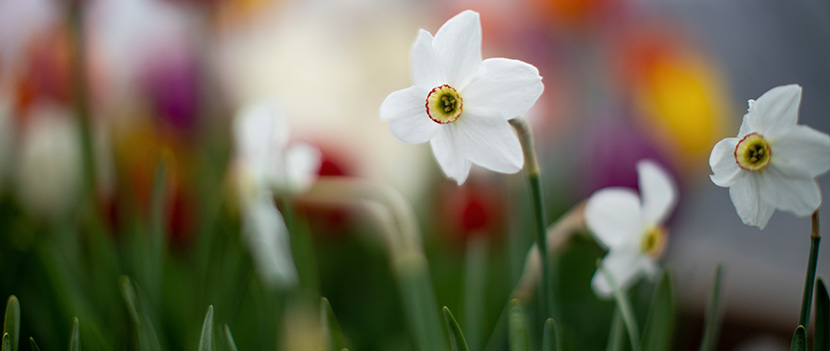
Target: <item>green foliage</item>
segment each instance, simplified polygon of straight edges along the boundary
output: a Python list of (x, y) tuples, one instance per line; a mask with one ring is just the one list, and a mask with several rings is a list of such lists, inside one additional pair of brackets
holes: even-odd
[(69, 346), (69, 351), (79, 351), (80, 349), (79, 321), (76, 316), (73, 320), (72, 330), (70, 335)]
[(543, 351), (556, 351), (561, 348), (558, 343), (559, 341), (556, 334), (556, 326), (555, 322), (552, 318), (548, 318), (545, 322), (544, 328), (543, 341)]
[(17, 297), (13, 295), (9, 297), (6, 307), (3, 332), (9, 334), (9, 350), (16, 351), (19, 349), (20, 320), (20, 305)]
[(327, 344), (331, 350), (338, 351), (346, 347), (343, 335), (336, 317), (328, 299), (322, 296), (321, 301), (321, 308), (322, 322), (325, 329), (328, 340)]
[(229, 351), (238, 351), (238, 349), (236, 345), (230, 329), (228, 325), (226, 323), (224, 326), (224, 330), (228, 348)]
[(707, 299), (707, 309), (706, 307), (704, 334), (699, 351), (710, 351), (715, 350), (722, 320), (721, 305), (721, 288), (723, 277), (723, 267), (718, 264), (713, 281), (710, 293)]
[(671, 342), (674, 323), (674, 308), (670, 274), (665, 270), (656, 288), (647, 319), (641, 343), (642, 350), (647, 351), (657, 351), (670, 349)]
[(791, 342), (790, 351), (806, 351), (806, 339), (807, 337), (805, 328), (800, 324), (795, 330)]
[(822, 279), (818, 278), (816, 282), (816, 309), (815, 324), (814, 347), (814, 351), (830, 351), (830, 299), (828, 296), (828, 292)]
[(447, 306), (443, 306), (443, 311), (444, 319), (449, 332), (451, 349), (453, 351), (468, 351), (469, 349), (460, 327), (459, 326), (451, 312)]
[(211, 304), (208, 308), (203, 324), (200, 338), (199, 347), (199, 351), (214, 351), (213, 325), (213, 307)]
[(40, 351), (40, 349), (33, 338), (31, 337), (29, 338), (31, 349), (31, 351)]
[(509, 316), (508, 325), (509, 329), (510, 351), (526, 351), (530, 350), (529, 337), (526, 320), (523, 309), (518, 299), (514, 299), (510, 302), (509, 311)]

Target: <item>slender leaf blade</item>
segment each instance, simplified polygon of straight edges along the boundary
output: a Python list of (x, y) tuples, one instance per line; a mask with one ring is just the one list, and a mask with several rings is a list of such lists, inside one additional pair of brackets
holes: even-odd
[(830, 299), (825, 285), (822, 279), (818, 277), (816, 287), (816, 310), (815, 323), (814, 346), (814, 351), (830, 351)]
[(530, 350), (529, 341), (529, 336), (524, 314), (521, 305), (517, 299), (513, 299), (510, 303), (508, 324), (509, 328), (509, 339), (510, 351), (526, 351)]
[(723, 266), (719, 264), (716, 269), (714, 280), (707, 300), (707, 307), (705, 313), (705, 323), (703, 339), (700, 347), (700, 351), (710, 351), (715, 350), (720, 331), (722, 319), (721, 297), (722, 285), (724, 271)]
[(30, 337), (29, 339), (31, 348), (31, 351), (40, 351), (39, 347), (38, 346), (33, 338), (34, 337)]
[(229, 351), (238, 351), (238, 349), (235, 343), (233, 336), (229, 327), (226, 323), (224, 326), (224, 330)]
[(214, 310), (212, 305), (210, 305), (207, 312), (204, 320), (200, 338), (199, 349), (201, 351), (214, 351), (213, 338), (213, 316)]
[(544, 328), (543, 343), (543, 351), (556, 351), (560, 349), (558, 342), (558, 338), (556, 332), (556, 326), (555, 322), (552, 318), (548, 318), (545, 322)]
[(10, 336), (8, 333), (4, 333), (2, 337), (2, 345), (0, 346), (0, 350), (5, 351), (11, 351)]
[(328, 344), (330, 349), (336, 351), (340, 350), (346, 347), (343, 335), (340, 327), (330, 303), (326, 297), (321, 297), (321, 310), (323, 325), (326, 329), (329, 340)]
[(793, 335), (791, 344), (790, 351), (806, 351), (806, 331), (803, 325), (799, 325), (796, 329)]
[(670, 348), (672, 334), (674, 321), (674, 308), (670, 274), (665, 270), (655, 292), (646, 322), (645, 328), (641, 345), (644, 351), (655, 351), (666, 350)]
[(449, 332), (451, 348), (452, 351), (468, 351), (469, 349), (460, 327), (451, 312), (447, 306), (443, 306), (443, 312), (444, 318)]
[(17, 351), (19, 346), (20, 318), (20, 305), (18, 300), (15, 295), (11, 295), (8, 300), (5, 312), (4, 327), (3, 332), (9, 334), (9, 338), (10, 350)]
[(77, 317), (73, 317), (73, 324), (69, 344), (69, 351), (79, 351), (80, 349), (79, 325), (79, 321)]

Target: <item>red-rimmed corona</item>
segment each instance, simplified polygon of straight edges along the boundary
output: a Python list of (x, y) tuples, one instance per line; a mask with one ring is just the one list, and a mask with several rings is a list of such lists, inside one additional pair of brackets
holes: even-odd
[(456, 89), (447, 84), (433, 88), (427, 96), (425, 105), (427, 114), (434, 122), (441, 124), (453, 123), (460, 117), (463, 110), (463, 99), (459, 94)]
[(739, 141), (735, 149), (734, 154), (736, 162), (741, 169), (753, 172), (759, 172), (768, 166), (772, 157), (772, 151), (769, 144), (764, 137), (757, 133), (752, 133), (747, 135)]

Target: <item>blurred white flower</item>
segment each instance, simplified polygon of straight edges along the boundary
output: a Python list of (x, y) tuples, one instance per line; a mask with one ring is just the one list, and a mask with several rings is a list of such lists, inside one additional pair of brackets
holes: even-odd
[[(585, 218), (586, 224), (600, 245), (609, 250), (601, 263), (620, 289), (625, 289), (632, 284), (643, 274), (653, 277), (657, 270), (656, 262), (662, 254), (666, 244), (666, 233), (662, 224), (676, 205), (677, 197), (675, 186), (672, 180), (665, 170), (652, 161), (639, 161), (637, 167), (641, 197), (629, 188), (606, 188), (598, 191), (589, 198), (585, 210)], [(598, 269), (592, 279), (592, 287), (596, 295), (603, 298), (609, 298), (613, 291), (604, 274)]]
[(774, 88), (763, 94), (757, 101), (749, 100), (749, 109), (745, 115), (737, 137), (723, 139), (714, 146), (709, 161), (713, 173), (710, 177), (717, 186), (730, 188), (730, 197), (743, 223), (763, 229), (776, 208), (800, 216), (807, 216), (814, 212), (821, 203), (821, 196), (816, 177), (830, 170), (830, 136), (806, 126), (796, 125), (801, 97), (801, 87), (797, 85), (788, 85)]
[(481, 59), (481, 27), (478, 13), (467, 10), (450, 19), (439, 29), (434, 38), (428, 31), (420, 30), (411, 52), (413, 86), (391, 93), (381, 105), (380, 118), (388, 121), (393, 134), (402, 141), (413, 144), (429, 141), (434, 154), (444, 173), (460, 185), (466, 180), (472, 163), (500, 173), (515, 173), (522, 168), (524, 160), (520, 144), (508, 121), (525, 113), (532, 107), (544, 89), (537, 68), (521, 61), (499, 58)]
[(233, 129), (236, 147), (237, 181), (240, 205), (243, 213), (243, 233), (258, 269), (265, 282), (270, 286), (277, 288), (288, 288), (297, 284), (297, 274), (292, 255), (289, 234), (283, 218), (273, 200), (274, 191), (289, 194), (306, 190), (314, 180), (321, 163), (321, 153), (315, 148), (306, 144), (288, 145), (289, 132), (287, 122), (272, 104), (264, 103), (257, 103), (248, 106), (241, 111), (234, 121)]
[(22, 204), (36, 215), (54, 218), (67, 213), (74, 202), (81, 184), (81, 156), (79, 132), (75, 120), (69, 111), (59, 106), (42, 104), (37, 106), (31, 112), (31, 119), (25, 129), (15, 169), (16, 177), (16, 190)]

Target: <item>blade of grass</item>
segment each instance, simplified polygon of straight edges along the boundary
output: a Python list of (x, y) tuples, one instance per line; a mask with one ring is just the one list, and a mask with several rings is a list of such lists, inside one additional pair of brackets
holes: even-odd
[(617, 284), (611, 275), (603, 265), (598, 261), (598, 267), (607, 280), (612, 289), (614, 298), (617, 304), (618, 309), (622, 317), (622, 320), (627, 329), (632, 350), (640, 350), (639, 345), (639, 329), (631, 306), (625, 292)]
[(529, 339), (525, 317), (521, 305), (517, 299), (513, 299), (510, 303), (510, 313), (508, 322), (509, 330), (509, 339), (510, 351), (526, 351), (530, 350)]
[(18, 300), (15, 295), (11, 295), (8, 300), (5, 312), (5, 315), (3, 332), (9, 334), (9, 339), (11, 350), (16, 351), (19, 349), (20, 315), (20, 305)]
[(818, 277), (816, 287), (816, 310), (815, 323), (814, 346), (814, 351), (830, 351), (830, 299), (826, 287), (821, 278)]
[(796, 329), (793, 335), (791, 344), (790, 351), (806, 351), (806, 331), (803, 325), (799, 325)]
[(228, 349), (231, 351), (238, 351), (238, 349), (236, 345), (230, 329), (228, 325), (226, 323), (224, 326), (224, 330), (226, 338), (228, 345)]
[(715, 350), (720, 330), (722, 320), (721, 301), (720, 295), (721, 295), (723, 275), (723, 267), (719, 264), (716, 269), (715, 275), (709, 296), (708, 297), (707, 306), (705, 314), (705, 323), (703, 339), (700, 347), (700, 351), (710, 351)]
[(32, 337), (29, 338), (31, 349), (31, 351), (40, 351), (39, 347), (38, 346)]
[(12, 351), (10, 341), (11, 343), (11, 338), (9, 334), (8, 333), (4, 333), (2, 337), (2, 345), (0, 346), (0, 350), (5, 351)]
[(643, 336), (642, 345), (644, 351), (649, 351), (653, 350), (657, 351), (670, 349), (671, 340), (674, 320), (674, 308), (670, 276), (668, 271), (664, 271), (661, 279), (656, 289), (647, 318)]
[(332, 350), (340, 350), (346, 347), (345, 344), (341, 329), (329, 301), (326, 297), (321, 297), (321, 318), (323, 325), (327, 332), (326, 334), (329, 338), (329, 342), (327, 343)]
[(625, 335), (623, 331), (623, 323), (621, 314), (619, 308), (615, 308), (614, 313), (612, 319), (606, 351), (620, 351), (624, 349)]
[(76, 316), (73, 320), (73, 324), (69, 344), (69, 351), (79, 351), (80, 349), (79, 325), (79, 321)]
[(444, 305), (443, 311), (444, 318), (449, 332), (451, 348), (452, 351), (468, 351), (469, 349), (461, 329), (455, 319), (448, 307)]
[(560, 347), (558, 344), (559, 341), (556, 332), (556, 326), (555, 322), (552, 318), (548, 318), (545, 322), (543, 340), (543, 351), (556, 351), (560, 349)]
[(214, 310), (211, 304), (208, 309), (204, 320), (200, 338), (199, 347), (199, 351), (213, 351), (214, 347), (213, 334), (213, 316)]

